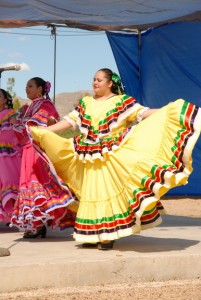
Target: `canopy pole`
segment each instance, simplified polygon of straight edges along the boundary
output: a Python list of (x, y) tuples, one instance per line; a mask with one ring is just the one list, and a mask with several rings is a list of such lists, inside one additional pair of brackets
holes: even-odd
[(51, 27), (51, 35), (54, 39), (54, 74), (53, 87), (54, 85), (53, 90), (53, 102), (55, 105), (55, 99), (56, 83), (56, 45), (57, 47), (56, 41), (57, 43), (56, 36), (56, 26), (54, 25), (50, 25)]

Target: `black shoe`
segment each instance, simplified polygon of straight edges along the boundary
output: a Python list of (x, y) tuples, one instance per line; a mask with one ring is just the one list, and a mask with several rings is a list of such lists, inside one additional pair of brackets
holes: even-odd
[(106, 243), (99, 243), (98, 245), (98, 249), (101, 250), (108, 250), (113, 249), (113, 247), (114, 241), (110, 241)]
[(83, 243), (82, 246), (84, 248), (96, 248), (98, 244), (99, 243)]
[(27, 238), (31, 239), (32, 238), (36, 238), (41, 236), (41, 238), (45, 238), (46, 236), (46, 234), (47, 230), (45, 226), (41, 227), (43, 228), (37, 229), (36, 233), (31, 232), (33, 231), (28, 231), (24, 233), (23, 238)]

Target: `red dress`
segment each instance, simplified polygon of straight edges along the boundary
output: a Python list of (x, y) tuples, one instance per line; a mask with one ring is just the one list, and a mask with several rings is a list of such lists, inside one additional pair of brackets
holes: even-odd
[(54, 229), (58, 228), (62, 229), (74, 225), (75, 215), (68, 207), (68, 205), (74, 202), (74, 198), (68, 188), (63, 185), (60, 181), (59, 177), (55, 177), (47, 163), (35, 151), (30, 138), (28, 126), (40, 125), (41, 126), (47, 126), (49, 117), (59, 120), (59, 116), (52, 102), (47, 99), (42, 98), (38, 99), (35, 99), (30, 106), (22, 110), (17, 118), (18, 122), (15, 126), (15, 131), (21, 142), (22, 150), (23, 148), (22, 156), (21, 171), (20, 175), (19, 192), (12, 215), (11, 222), (11, 226), (15, 225), (21, 230), (31, 230), (36, 229), (47, 223), (52, 225)]

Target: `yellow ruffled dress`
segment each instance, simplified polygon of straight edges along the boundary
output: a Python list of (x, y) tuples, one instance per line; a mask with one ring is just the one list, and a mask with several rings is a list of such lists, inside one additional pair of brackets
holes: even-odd
[(199, 107), (180, 99), (170, 103), (157, 111), (141, 122), (141, 115), (146, 108), (137, 103), (134, 98), (127, 95), (117, 95), (104, 101), (97, 101), (93, 97), (87, 96), (80, 100), (74, 111), (68, 114), (66, 119), (79, 126), (80, 134), (72, 139), (66, 139), (45, 129), (31, 128), (31, 133), (34, 140), (38, 142), (50, 160), (59, 176), (80, 201), (76, 207), (76, 200), (74, 207), (77, 211), (77, 215), (74, 230), (74, 239), (81, 242), (98, 242), (102, 240), (113, 240), (133, 234), (160, 224), (165, 211), (160, 201), (160, 197), (173, 187), (186, 184), (189, 176), (192, 171), (192, 151), (200, 133), (201, 125), (201, 111)]

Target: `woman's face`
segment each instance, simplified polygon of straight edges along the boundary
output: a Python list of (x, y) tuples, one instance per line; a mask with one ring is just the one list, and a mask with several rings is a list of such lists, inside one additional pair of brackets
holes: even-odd
[(30, 100), (34, 100), (34, 99), (42, 97), (42, 87), (37, 87), (37, 86), (34, 80), (29, 80), (27, 83), (26, 88), (26, 92), (27, 96)]
[(113, 81), (109, 81), (107, 77), (106, 77), (104, 72), (102, 71), (97, 71), (95, 75), (93, 80), (93, 84), (92, 84), (95, 95), (103, 96), (106, 95), (111, 92), (112, 82)]
[(0, 110), (4, 109), (7, 101), (5, 97), (4, 96), (3, 92), (0, 90)]

